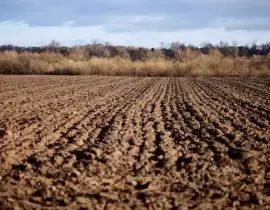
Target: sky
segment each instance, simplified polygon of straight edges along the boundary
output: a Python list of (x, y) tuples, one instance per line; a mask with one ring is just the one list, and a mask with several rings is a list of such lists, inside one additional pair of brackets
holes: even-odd
[(102, 42), (109, 42), (116, 45), (151, 47), (159, 47), (162, 42), (166, 44), (176, 41), (187, 44), (199, 45), (206, 42), (216, 44), (222, 41), (230, 43), (235, 42), (239, 45), (252, 44), (255, 40), (258, 44), (270, 41), (270, 0), (165, 0), (76, 0), (0, 0), (0, 45), (6, 44), (10, 44), (22, 46), (36, 46), (48, 44), (52, 40), (58, 41), (63, 45), (69, 46), (89, 44), (95, 41)]

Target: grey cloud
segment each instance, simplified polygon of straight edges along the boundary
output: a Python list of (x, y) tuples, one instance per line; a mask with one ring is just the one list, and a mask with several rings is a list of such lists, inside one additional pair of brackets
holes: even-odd
[[(220, 27), (229, 29), (262, 29), (269, 29), (269, 23), (259, 23), (261, 22), (245, 24), (240, 21), (248, 17), (251, 20), (264, 19), (269, 20), (270, 0), (264, 0), (254, 1), (248, 0), (171, 0), (171, 1), (157, 0), (90, 0), (92, 1), (84, 0), (77, 1), (69, 0), (0, 0), (0, 21), (24, 21), (29, 24), (35, 26), (58, 26), (67, 21), (74, 21), (74, 26), (98, 25), (102, 25), (109, 31), (138, 31), (142, 30), (151, 31), (173, 31), (181, 29), (211, 27)], [(128, 16), (142, 16), (162, 16), (167, 18), (156, 22), (144, 20), (139, 23), (129, 23), (129, 25), (112, 23), (107, 22), (111, 17)], [(220, 17), (233, 17), (233, 21), (229, 19), (225, 21), (218, 19)], [(230, 23), (234, 21), (238, 24)]]
[(226, 18), (218, 18), (214, 20), (210, 23), (210, 27), (222, 28), (226, 28), (228, 30), (270, 30), (270, 17), (266, 18), (254, 18), (250, 17), (242, 18), (228, 17), (224, 17)]

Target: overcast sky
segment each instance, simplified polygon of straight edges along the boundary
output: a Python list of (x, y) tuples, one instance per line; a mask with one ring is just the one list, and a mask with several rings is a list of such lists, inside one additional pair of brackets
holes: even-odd
[(235, 41), (239, 44), (250, 44), (256, 40), (260, 43), (270, 41), (270, 0), (165, 0), (76, 0), (0, 0), (0, 44), (12, 44), (24, 46), (48, 44), (52, 40), (57, 40), (64, 45), (78, 45), (90, 43), (95, 40), (100, 41), (108, 41), (114, 44), (153, 47), (160, 46), (160, 42), (169, 43), (175, 41), (198, 45), (204, 42), (210, 42), (215, 44), (222, 40), (231, 43)]

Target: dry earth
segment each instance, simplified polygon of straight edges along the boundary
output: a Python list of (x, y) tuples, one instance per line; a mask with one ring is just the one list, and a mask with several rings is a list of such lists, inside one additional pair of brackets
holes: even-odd
[(0, 76), (0, 209), (156, 209), (270, 209), (270, 78), (147, 78), (105, 77), (25, 76)]

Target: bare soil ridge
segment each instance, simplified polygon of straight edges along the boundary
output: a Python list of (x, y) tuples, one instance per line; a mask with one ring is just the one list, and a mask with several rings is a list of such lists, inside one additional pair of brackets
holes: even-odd
[(270, 154), (269, 150), (270, 130), (270, 78), (147, 78), (87, 76), (66, 77), (62, 76), (1, 76), (0, 83), (0, 209), (190, 209), (230, 209), (235, 208), (256, 209), (265, 209), (270, 207)]

